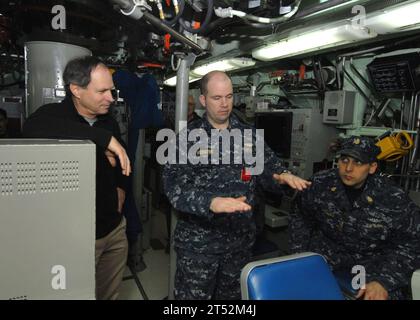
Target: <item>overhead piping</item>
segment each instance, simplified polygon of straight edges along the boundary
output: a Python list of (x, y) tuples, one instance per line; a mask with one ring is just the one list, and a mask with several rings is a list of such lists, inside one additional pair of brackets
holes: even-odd
[(195, 42), (184, 36), (172, 28), (161, 21), (153, 15), (148, 12), (144, 9), (143, 5), (148, 6), (144, 1), (140, 0), (133, 0), (133, 2), (129, 0), (111, 0), (112, 3), (117, 4), (121, 8), (121, 12), (125, 15), (129, 16), (134, 19), (139, 21), (143, 16), (145, 20), (163, 31), (169, 34), (182, 43), (190, 47), (195, 51), (201, 53), (205, 50), (195, 43)]
[(298, 0), (293, 10), (290, 12), (280, 17), (275, 18), (271, 18), (261, 17), (246, 13), (242, 11), (234, 10), (230, 7), (226, 8), (215, 8), (215, 14), (222, 18), (232, 18), (236, 16), (245, 20), (254, 21), (258, 23), (267, 24), (276, 24), (284, 22), (288, 20), (298, 12), (301, 2), (301, 0)]
[(208, 0), (207, 3), (207, 10), (206, 15), (204, 21), (200, 27), (196, 29), (192, 28), (186, 24), (184, 20), (181, 17), (179, 20), (180, 25), (187, 31), (194, 34), (200, 33), (204, 31), (207, 27), (207, 26), (210, 22), (212, 16), (214, 5), (214, 1), (212, 0)]

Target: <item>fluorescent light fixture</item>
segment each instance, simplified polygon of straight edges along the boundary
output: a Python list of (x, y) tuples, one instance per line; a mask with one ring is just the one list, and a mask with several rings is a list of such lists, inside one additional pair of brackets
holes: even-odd
[(164, 84), (168, 86), (175, 86), (176, 84), (177, 78), (178, 77), (174, 76), (170, 78), (169, 78), (165, 80), (164, 79)]
[[(230, 71), (239, 69), (247, 67), (251, 67), (255, 65), (256, 61), (249, 58), (244, 58), (238, 57), (240, 58), (233, 58), (225, 59), (208, 63), (197, 67), (190, 71), (189, 76), (189, 81), (190, 83), (200, 79), (206, 74), (211, 71), (219, 70), (222, 71)], [(176, 86), (176, 76), (164, 80), (164, 84), (170, 86)]]
[(404, 31), (419, 28), (420, 26), (420, 1), (415, 1), (410, 3), (405, 3), (399, 6), (396, 6), (392, 8), (386, 8), (381, 10), (381, 11), (368, 16), (366, 20), (366, 26), (376, 31), (377, 33), (382, 34), (399, 31)]
[[(165, 80), (164, 81), (164, 85), (171, 86), (176, 86), (177, 78), (177, 76), (174, 76)], [(195, 77), (190, 74), (189, 79), (189, 83), (196, 81), (200, 79), (200, 77)]]
[(224, 71), (230, 71), (239, 69), (247, 67), (251, 67), (255, 65), (256, 62), (254, 60), (247, 58), (228, 58), (230, 59), (225, 59), (205, 64), (197, 67), (192, 70), (191, 73), (196, 76), (201, 77), (207, 74), (208, 72), (217, 70)]
[(323, 49), (350, 43), (356, 41), (376, 37), (376, 33), (370, 31), (370, 29), (351, 24), (351, 22), (346, 21), (343, 25), (325, 26), (318, 30), (305, 32), (301, 34), (292, 35), (287, 38), (265, 46), (253, 50), (252, 55), (254, 58), (265, 61), (269, 61)]

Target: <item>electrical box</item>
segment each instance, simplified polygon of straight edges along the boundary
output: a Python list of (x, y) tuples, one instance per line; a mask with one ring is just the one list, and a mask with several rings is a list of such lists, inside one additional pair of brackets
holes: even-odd
[(331, 124), (350, 124), (353, 122), (353, 118), (355, 103), (356, 92), (350, 91), (338, 90), (340, 91), (329, 91), (325, 92), (324, 106), (323, 113), (323, 122)]
[(95, 144), (88, 141), (81, 141), (5, 139), (0, 141), (0, 250), (1, 254), (0, 273), (0, 299), (22, 300), (31, 299), (95, 299), (95, 185), (96, 163)]
[(367, 66), (369, 73), (371, 79), (376, 91), (380, 93), (392, 93), (416, 91), (420, 89), (420, 53), (417, 52), (405, 54), (376, 58)]

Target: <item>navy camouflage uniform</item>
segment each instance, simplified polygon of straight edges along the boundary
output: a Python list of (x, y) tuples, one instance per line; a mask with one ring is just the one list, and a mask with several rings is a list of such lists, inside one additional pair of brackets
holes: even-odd
[[(420, 241), (420, 214), (419, 209), (400, 188), (387, 178), (378, 174), (369, 175), (359, 196), (351, 203), (346, 194), (346, 188), (342, 182), (337, 169), (332, 169), (315, 174), (311, 179), (312, 183), (311, 187), (301, 193), (290, 216), (290, 233), (289, 243), (292, 253), (311, 251), (324, 255), (334, 271), (344, 271), (350, 275), (353, 266), (358, 265), (364, 266), (366, 271), (366, 283), (377, 280), (388, 292), (390, 299), (407, 299), (406, 292), (413, 271), (419, 267)], [(360, 154), (369, 162), (373, 162), (378, 152), (374, 150), (374, 146), (371, 140), (363, 138), (350, 138), (344, 144), (340, 154), (360, 158)]]
[[(209, 164), (171, 164), (166, 164), (163, 173), (163, 180), (165, 192), (173, 207), (179, 211), (179, 218), (174, 234), (174, 246), (177, 253), (177, 265), (174, 294), (176, 299), (240, 299), (240, 273), (243, 266), (250, 261), (252, 248), (255, 241), (256, 226), (252, 212), (243, 212), (214, 214), (209, 208), (212, 199), (216, 197), (235, 197), (245, 196), (248, 204), (254, 207), (254, 194), (257, 183), (261, 183), (265, 189), (275, 192), (281, 192), (280, 186), (272, 177), (273, 173), (280, 173), (286, 169), (280, 165), (280, 161), (268, 147), (264, 144), (264, 172), (258, 176), (252, 176), (249, 181), (242, 181), (241, 172), (245, 165), (244, 158), (241, 164), (222, 164), (222, 147), (220, 142), (219, 147), (219, 164), (211, 164), (211, 152), (217, 149), (211, 147), (207, 150), (200, 150), (208, 153)], [(210, 140), (212, 127), (205, 114), (202, 118), (188, 124), (187, 133), (194, 129), (200, 128), (206, 132)], [(243, 129), (253, 129), (253, 155), (255, 155), (255, 129), (239, 121), (237, 117), (232, 114), (229, 121), (229, 129), (240, 129), (243, 134)], [(234, 152), (234, 146), (232, 142), (229, 151), (231, 156)], [(195, 143), (188, 142), (188, 149)]]

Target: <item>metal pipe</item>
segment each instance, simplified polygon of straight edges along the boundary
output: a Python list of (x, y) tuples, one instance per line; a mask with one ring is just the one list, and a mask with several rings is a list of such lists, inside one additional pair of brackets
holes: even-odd
[(413, 109), (414, 108), (412, 117), (410, 127), (411, 129), (409, 130), (415, 130), (416, 122), (417, 106), (415, 100), (415, 94), (413, 93), (411, 93), (410, 105), (413, 105)]
[[(400, 116), (400, 130), (403, 130), (404, 113), (405, 105), (405, 98), (404, 94), (402, 100), (401, 98), (401, 103), (400, 107), (401, 111)], [(407, 173), (407, 157), (403, 157), (399, 162), (401, 166), (400, 169), (401, 175), (403, 175)], [(404, 187), (404, 190), (407, 191), (409, 186), (408, 187), (409, 180), (407, 179), (402, 179), (405, 177), (401, 176), (400, 183), (401, 186)], [(405, 184), (404, 182), (405, 180)]]
[(337, 59), (335, 64), (336, 68), (336, 74), (337, 84), (338, 90), (341, 90), (341, 75), (340, 68), (341, 60), (339, 57), (337, 62)]
[(312, 91), (287, 91), (282, 88), (281, 88), (283, 92), (284, 92), (290, 95), (302, 95), (309, 94), (307, 95), (312, 94), (319, 94), (319, 91), (314, 91), (316, 90)]
[(295, 17), (298, 18), (305, 18), (315, 14), (320, 14), (322, 11), (333, 8), (337, 6), (343, 5), (347, 6), (346, 2), (348, 2), (348, 0), (331, 0), (319, 4), (317, 5), (311, 6), (308, 8), (304, 8), (297, 13)]
[[(414, 117), (415, 106), (413, 104), (413, 99), (411, 99), (410, 103), (408, 119), (407, 126), (407, 131), (411, 131), (412, 129), (412, 120)], [(411, 162), (410, 160), (412, 155), (413, 149), (410, 149), (406, 157), (405, 158), (409, 159), (405, 162), (407, 162), (407, 170), (412, 173)], [(406, 96), (404, 92), (402, 97), (404, 100)]]
[(417, 106), (418, 100), (419, 94), (420, 96), (420, 91), (419, 91), (415, 94), (414, 103), (414, 104), (418, 110), (418, 112), (416, 122), (416, 126), (417, 132), (414, 144), (414, 147), (412, 155), (410, 161), (410, 167), (414, 169), (417, 154), (418, 152), (419, 139), (420, 129), (420, 107), (418, 108)]
[(320, 60), (317, 60), (314, 64), (314, 68), (316, 65), (317, 70), (319, 74), (321, 84), (321, 88), (320, 88), (322, 92), (324, 92), (326, 91), (326, 87), (325, 80), (323, 76), (322, 69), (322, 65)]
[(343, 71), (344, 73), (351, 82), (353, 85), (365, 99), (371, 107), (375, 105), (370, 99), (364, 92), (357, 83), (353, 80), (351, 76), (345, 68), (343, 64)]
[[(142, 11), (139, 7), (130, 16), (130, 17), (137, 20), (143, 17), (146, 21), (172, 36), (177, 40), (190, 47), (197, 52), (200, 53), (204, 52), (203, 48), (202, 48), (197, 44), (195, 42), (184, 36), (169, 26), (164, 23), (153, 15), (146, 11)], [(131, 12), (134, 8), (133, 3), (129, 0), (111, 0), (111, 2), (117, 4), (123, 11), (127, 12)], [(135, 12), (139, 9), (138, 13)]]
[(384, 46), (378, 46), (380, 47), (371, 48), (369, 49), (352, 52), (340, 55), (340, 57), (355, 57), (371, 53), (372, 54), (374, 55), (374, 51), (375, 52), (382, 49), (387, 48)]
[(168, 21), (163, 19), (163, 23), (170, 26), (174, 26), (176, 24), (183, 14), (185, 6), (185, 1), (183, 0), (179, 0), (179, 5), (174, 5), (176, 15), (175, 16), (173, 19), (169, 20)]
[[(409, 112), (408, 126), (407, 126), (410, 131), (414, 128), (414, 124), (413, 119), (415, 119), (416, 112), (416, 108), (415, 99), (413, 99), (414, 95), (415, 94), (411, 93), (410, 105)], [(410, 173), (414, 172), (415, 168), (414, 169), (415, 165), (416, 162), (411, 162), (412, 157), (414, 153), (414, 149), (410, 149), (408, 154), (406, 158), (407, 158), (407, 171)], [(417, 186), (419, 182), (418, 178), (417, 181), (414, 181), (410, 180), (410, 189), (416, 189), (416, 184)]]
[[(403, 130), (403, 123), (405, 111), (405, 93), (403, 93), (401, 101), (400, 110), (400, 129)], [(409, 172), (409, 163), (410, 165), (409, 158), (407, 157), (403, 157), (401, 161), (401, 174), (405, 174)], [(409, 190), (410, 183), (410, 180), (406, 178), (405, 177), (404, 190), (407, 191)]]
[(270, 85), (272, 84), (271, 81), (265, 81), (260, 83), (259, 83), (256, 89), (257, 92), (261, 91), (266, 85)]
[[(409, 127), (410, 131), (414, 129), (415, 125), (415, 120), (417, 112), (417, 98), (418, 94), (411, 93), (410, 112), (409, 123)], [(415, 172), (416, 168), (415, 169), (417, 160), (413, 156), (415, 152), (414, 148), (410, 150), (407, 157), (408, 159), (408, 171), (411, 172)], [(416, 181), (410, 181), (412, 190), (418, 190), (420, 186), (420, 180), (418, 177)], [(415, 141), (418, 141), (417, 135), (417, 131)]]
[(115, 4), (119, 6), (123, 11), (128, 11), (128, 12), (132, 10), (134, 6), (134, 4), (129, 0), (111, 0), (110, 2)]
[(204, 20), (199, 28), (195, 29), (190, 26), (188, 26), (184, 20), (185, 19), (180, 18), (179, 21), (180, 24), (184, 30), (194, 34), (199, 34), (204, 31), (211, 20), (213, 14), (214, 4), (214, 0), (207, 0), (207, 11)]
[(195, 42), (184, 36), (170, 27), (163, 23), (157, 18), (153, 15), (147, 12), (144, 12), (143, 15), (146, 21), (147, 21), (153, 25), (168, 33), (176, 39), (186, 45), (190, 47), (198, 53), (203, 53), (204, 49), (202, 48), (197, 44)]
[(410, 181), (411, 182), (410, 178), (406, 177), (405, 178), (404, 191), (407, 192), (408, 192), (409, 189), (410, 191), (410, 185), (411, 185)]
[(296, 14), (299, 9), (302, 0), (298, 0), (295, 5), (295, 6), (292, 11), (282, 16), (274, 18), (270, 18), (262, 17), (257, 16), (243, 12), (235, 10), (230, 11), (232, 12), (236, 12), (237, 14), (234, 13), (233, 15), (237, 16), (243, 19), (254, 21), (258, 23), (273, 24), (283, 23), (291, 18)]
[[(420, 108), (417, 103), (417, 97), (418, 96), (413, 93), (411, 95), (411, 103), (413, 104), (414, 108), (412, 122), (411, 126), (413, 130), (415, 129), (416, 121), (417, 120), (415, 115), (417, 115), (420, 110)], [(415, 157), (414, 155), (415, 151), (413, 150), (414, 149), (410, 150), (410, 160), (414, 159), (414, 162), (410, 163), (410, 168), (415, 169), (413, 170), (418, 170), (418, 163), (419, 162), (415, 161)], [(420, 189), (420, 178), (418, 178), (416, 182), (415, 191), (419, 191)], [(417, 131), (416, 134), (416, 138), (418, 134), (418, 132)]]
[(189, 76), (190, 67), (185, 59), (181, 59), (180, 66), (177, 72), (176, 97), (175, 128), (176, 132), (178, 133), (182, 130), (184, 126), (180, 125), (180, 121), (187, 121), (188, 105)]
[[(177, 134), (186, 127), (187, 123), (188, 106), (189, 84), (189, 76), (190, 66), (194, 63), (196, 56), (191, 53), (182, 58), (177, 73), (176, 98), (175, 121), (175, 129)], [(176, 253), (172, 241), (170, 241), (170, 253), (169, 276), (169, 289), (168, 297), (170, 300), (174, 299), (174, 284), (176, 269)], [(171, 234), (170, 239), (173, 239), (175, 228), (178, 220), (174, 208), (171, 211)], [(187, 137), (178, 138), (180, 145), (181, 143), (181, 139), (187, 139)]]
[(417, 93), (413, 95), (414, 97), (414, 106), (415, 104), (416, 108), (418, 108), (416, 121), (415, 120), (416, 127), (415, 127), (416, 129), (420, 128), (420, 107), (418, 105), (418, 100), (420, 93), (420, 91), (417, 92)]
[(405, 104), (405, 93), (403, 93), (400, 109), (400, 129), (403, 130), (403, 123)]
[(356, 68), (353, 63), (353, 58), (350, 58), (350, 64), (349, 62), (352, 71), (355, 73), (364, 84), (371, 92), (371, 93), (375, 93), (375, 90), (371, 85), (363, 76)]
[[(137, 275), (137, 270), (135, 270), (135, 268), (131, 266), (129, 266), (130, 272), (131, 270), (132, 278), (133, 278), (143, 298), (143, 300), (149, 300), (149, 298), (146, 293), (143, 286), (142, 285)], [(131, 277), (129, 278), (130, 280), (131, 278)]]
[[(418, 97), (420, 95), (420, 91), (419, 91), (414, 95), (413, 93), (414, 99), (414, 103), (413, 101), (415, 111), (418, 107), (419, 113), (417, 114), (416, 125), (417, 133), (415, 138), (414, 145), (414, 149), (410, 151), (410, 160), (409, 165), (410, 171), (415, 170), (416, 168), (417, 161), (417, 157), (419, 145), (420, 124), (420, 109), (417, 105)], [(420, 181), (418, 179), (416, 186), (417, 190), (420, 186)]]
[(343, 90), (344, 86), (345, 78), (344, 70), (345, 70), (346, 57), (342, 57), (341, 68), (341, 72), (340, 76), (341, 78), (340, 82), (341, 80), (341, 85), (339, 89), (339, 90)]

